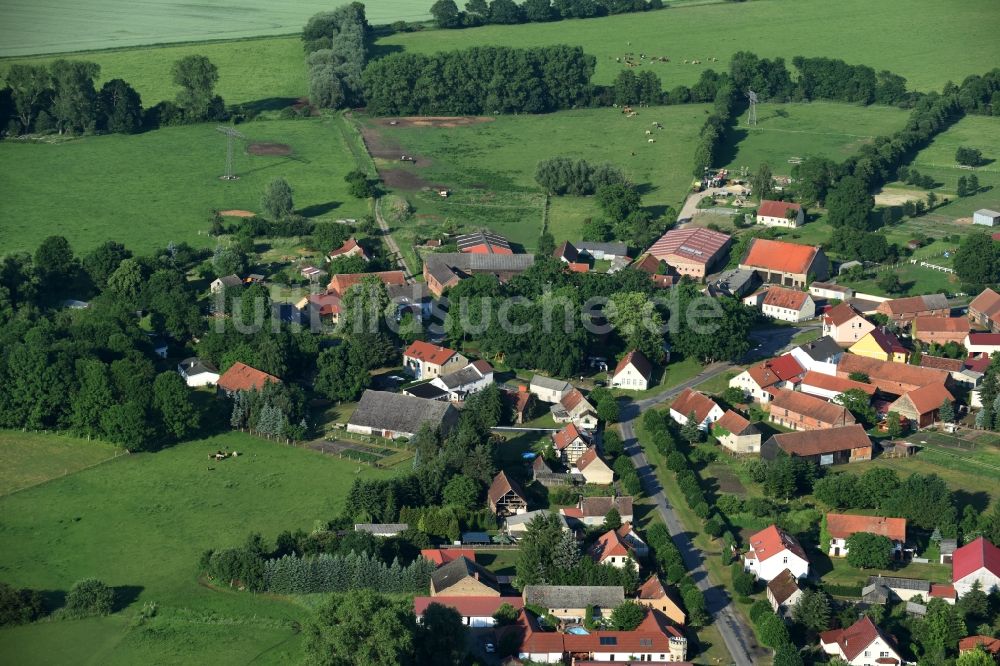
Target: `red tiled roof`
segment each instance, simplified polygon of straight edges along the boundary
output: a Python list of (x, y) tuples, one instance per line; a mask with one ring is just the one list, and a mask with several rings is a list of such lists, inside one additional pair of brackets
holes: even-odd
[(767, 588), (773, 596), (776, 604), (782, 604), (792, 596), (796, 592), (800, 590), (797, 579), (791, 571), (786, 568), (780, 572), (777, 576), (767, 583)]
[(493, 367), (486, 361), (481, 359), (473, 362), (470, 365), (475, 368), (484, 376), (489, 373), (493, 372)]
[(920, 366), (953, 372), (960, 372), (964, 366), (964, 361), (960, 359), (953, 359), (922, 354), (920, 360)]
[(629, 550), (614, 529), (609, 531), (601, 535), (593, 545), (589, 548), (588, 553), (595, 562), (599, 564), (611, 557), (620, 557), (629, 555)]
[(568, 411), (572, 410), (578, 406), (580, 402), (585, 400), (584, 396), (578, 389), (574, 387), (561, 399), (560, 403), (562, 407)]
[(786, 354), (779, 357), (761, 362), (747, 368), (747, 371), (758, 386), (762, 388), (767, 388), (783, 381), (795, 381), (797, 377), (803, 373), (803, 368), (791, 354)]
[(838, 643), (848, 663), (852, 661), (878, 637), (882, 634), (869, 616), (864, 616), (848, 628), (828, 631), (820, 634), (821, 642), (827, 644)]
[(753, 557), (762, 562), (787, 550), (804, 560), (808, 559), (800, 544), (789, 534), (773, 524), (768, 527), (752, 535), (748, 541)]
[(348, 240), (339, 248), (330, 252), (328, 256), (332, 259), (348, 254), (356, 249), (360, 251), (355, 253), (367, 259), (367, 256), (363, 248), (361, 248), (354, 238)]
[(1000, 294), (992, 289), (987, 288), (971, 301), (969, 308), (985, 315), (992, 320), (997, 320), (1000, 315)]
[(628, 653), (669, 652), (670, 637), (684, 637), (680, 630), (669, 624), (665, 616), (655, 609), (648, 609), (644, 620), (632, 631), (594, 631), (588, 634), (572, 634), (540, 630), (534, 614), (522, 609), (515, 624), (499, 631), (515, 635), (519, 642), (516, 652), (539, 654), (590, 653), (611, 650)]
[(741, 435), (746, 429), (750, 427), (750, 422), (745, 418), (733, 410), (727, 410), (721, 418), (715, 422), (714, 427), (721, 428), (735, 435)]
[(862, 316), (851, 305), (846, 302), (841, 303), (829, 309), (824, 316), (824, 322), (828, 325), (839, 326), (849, 321), (855, 317)]
[(930, 316), (922, 316), (914, 317), (913, 323), (917, 333), (926, 332), (968, 333), (970, 330), (970, 323), (968, 319), (964, 317)]
[(1000, 548), (980, 536), (972, 542), (955, 550), (953, 554), (952, 565), (952, 581), (956, 582), (981, 568), (985, 568), (996, 576), (1000, 576)]
[(984, 358), (966, 359), (964, 363), (964, 367), (984, 374), (991, 364), (991, 359), (988, 357), (982, 357)]
[(835, 391), (839, 393), (854, 389), (860, 390), (869, 396), (874, 395), (876, 389), (873, 385), (848, 379), (830, 375), (814, 371), (808, 371), (804, 376), (801, 382), (802, 386), (811, 386), (830, 391)]
[(571, 423), (552, 435), (553, 444), (556, 450), (562, 450), (568, 446), (577, 439), (584, 439), (575, 424)]
[(598, 460), (605, 464), (606, 467), (610, 468), (600, 457), (597, 452), (596, 447), (589, 447), (576, 462), (575, 464), (578, 470), (582, 471), (586, 469), (589, 465)]
[(772, 438), (780, 449), (791, 455), (806, 456), (813, 456), (868, 447), (871, 448), (871, 441), (864, 429), (859, 423), (846, 426), (827, 429), (774, 434)]
[(522, 499), (527, 499), (523, 490), (517, 482), (507, 476), (505, 471), (501, 470), (494, 478), (488, 492), (488, 498), (490, 503), (494, 505), (510, 491)]
[(418, 340), (412, 343), (404, 352), (404, 356), (417, 359), (421, 361), (437, 365), (443, 365), (457, 353), (453, 350), (422, 341)]
[(837, 373), (846, 376), (855, 372), (860, 372), (869, 376), (871, 383), (881, 390), (894, 395), (900, 395), (908, 390), (933, 383), (944, 383), (950, 375), (944, 371), (902, 363), (891, 362), (852, 354), (844, 354), (838, 363)]
[[(633, 498), (630, 496), (607, 497), (595, 496), (581, 498), (579, 503), (580, 517), (604, 517), (609, 512), (611, 508), (615, 508), (624, 519), (633, 515)], [(569, 508), (563, 511), (569, 511)], [(572, 515), (568, 513), (564, 515)]]
[(885, 536), (894, 541), (904, 542), (906, 538), (906, 519), (877, 516), (869, 516), (849, 514), (827, 513), (827, 530), (832, 538), (846, 539), (855, 533), (862, 532)]
[(434, 596), (432, 597), (415, 597), (413, 603), (415, 616), (421, 617), (431, 603), (436, 603), (453, 608), (464, 617), (491, 617), (505, 602), (518, 610), (523, 608), (524, 602), (522, 597), (472, 596)]
[(218, 387), (228, 392), (242, 391), (251, 389), (262, 390), (267, 382), (282, 383), (279, 378), (239, 362), (237, 362), (224, 372), (220, 377), (217, 383)]
[(807, 274), (813, 262), (819, 251), (819, 247), (803, 245), (781, 241), (758, 238), (751, 242), (745, 257), (740, 261), (740, 265), (756, 269), (764, 269), (778, 272), (796, 274)]
[(824, 424), (835, 425), (846, 425), (855, 423), (855, 417), (844, 407), (805, 393), (781, 389), (775, 392), (775, 396), (771, 403), (771, 412), (775, 413), (775, 409), (786, 409), (790, 412), (814, 419)]
[(648, 600), (665, 598), (668, 596), (665, 588), (657, 575), (653, 574), (642, 584), (638, 590), (637, 595), (637, 599)]
[(577, 262), (572, 262), (567, 264), (567, 266), (571, 272), (581, 273), (585, 273), (589, 272), (590, 268), (589, 264), (585, 263)]
[(671, 405), (671, 409), (686, 417), (693, 411), (695, 415), (695, 420), (699, 423), (703, 423), (713, 409), (718, 406), (715, 402), (700, 392), (687, 388), (679, 394)]
[(669, 257), (679, 256), (688, 261), (701, 264), (709, 264), (727, 247), (731, 239), (728, 235), (704, 228), (693, 227), (683, 229), (669, 230), (649, 248), (648, 253), (653, 256), (665, 260)]
[(984, 333), (970, 332), (968, 336), (970, 344), (977, 345), (995, 345), (1000, 346), (1000, 333)]
[(976, 635), (963, 638), (959, 641), (958, 647), (960, 654), (964, 652), (972, 650), (981, 645), (988, 652), (995, 655), (1000, 655), (1000, 639), (984, 635)]
[(353, 286), (359, 283), (365, 278), (371, 276), (375, 276), (387, 286), (402, 286), (406, 284), (405, 276), (403, 272), (398, 270), (369, 273), (337, 274), (332, 277), (328, 287), (329, 291), (333, 291), (342, 296)]
[(809, 294), (805, 292), (778, 286), (770, 286), (762, 304), (784, 309), (789, 309), (797, 311), (801, 310), (806, 301), (809, 297)]
[(309, 302), (313, 307), (318, 308), (319, 314), (323, 316), (339, 313), (340, 309), (341, 298), (335, 293), (329, 292), (318, 294), (311, 294), (308, 298)]
[(761, 200), (760, 205), (757, 211), (757, 215), (769, 217), (786, 218), (788, 209), (793, 210), (797, 212), (801, 209), (801, 205), (797, 203), (769, 200)]
[(938, 597), (948, 599), (957, 599), (957, 593), (953, 585), (949, 585), (932, 583), (930, 588), (929, 595), (932, 597)]
[(503, 237), (497, 234), (486, 231), (478, 231), (471, 234), (461, 235), (456, 238), (456, 242), (460, 252), (469, 253), (494, 254), (513, 254), (508, 241)]
[(928, 295), (921, 295), (888, 300), (879, 305), (879, 311), (883, 311), (890, 315), (904, 316), (910, 314), (941, 309), (947, 304), (946, 298), (939, 294), (932, 294)]
[(457, 548), (447, 549), (436, 548), (432, 549), (422, 549), (421, 554), (424, 558), (440, 566), (460, 557), (465, 557), (471, 561), (475, 561), (475, 551), (471, 549), (455, 549)]
[(930, 384), (908, 392), (900, 399), (907, 398), (913, 406), (918, 414), (926, 414), (934, 411), (940, 408), (945, 400), (952, 401), (955, 399), (950, 392), (945, 388), (944, 384)]
[(624, 370), (631, 364), (647, 380), (650, 378), (652, 370), (650, 363), (643, 353), (638, 350), (630, 350), (618, 363), (612, 375), (614, 377)]

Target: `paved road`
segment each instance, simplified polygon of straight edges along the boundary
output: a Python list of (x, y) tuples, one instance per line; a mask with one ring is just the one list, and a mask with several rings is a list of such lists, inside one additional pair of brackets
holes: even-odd
[(377, 223), (381, 230), (387, 246), (394, 257), (401, 270), (404, 272), (407, 282), (414, 283), (414, 275), (408, 266), (394, 238), (391, 236), (389, 227), (381, 212), (381, 197), (377, 197), (375, 200), (374, 210)]
[[(636, 468), (646, 495), (653, 499), (659, 512), (683, 558), (685, 565), (697, 586), (704, 594), (708, 611), (713, 617), (735, 666), (752, 666), (756, 657), (767, 655), (768, 651), (757, 645), (753, 632), (744, 619), (736, 611), (728, 592), (720, 585), (712, 583), (703, 564), (703, 555), (693, 544), (691, 534), (687, 532), (665, 495), (659, 480), (651, 467), (634, 433), (634, 423), (641, 413), (676, 397), (680, 392), (737, 367), (733, 363), (719, 362), (708, 366), (697, 376), (678, 385), (655, 397), (636, 401), (624, 406), (620, 428), (626, 451)], [(754, 331), (750, 337), (758, 344), (747, 356), (773, 355), (789, 346), (792, 337), (799, 332), (816, 328), (817, 324), (798, 327), (778, 327)]]

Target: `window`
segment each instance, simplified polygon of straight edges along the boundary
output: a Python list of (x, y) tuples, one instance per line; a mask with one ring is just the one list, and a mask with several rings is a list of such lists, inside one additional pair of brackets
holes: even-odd
[(603, 646), (612, 646), (617, 645), (617, 638), (613, 636), (601, 636), (599, 639), (599, 644)]
[(870, 651), (866, 650), (864, 653), (864, 657), (869, 657), (870, 655)]
[(648, 647), (652, 646), (652, 639), (647, 638), (644, 638), (640, 639), (640, 646), (644, 647)]
[(789, 557), (785, 556), (783, 558), (783, 564), (787, 564), (788, 562), (788, 558)]
[(879, 656), (881, 658), (886, 658), (890, 656), (889, 652), (887, 651), (880, 651)]

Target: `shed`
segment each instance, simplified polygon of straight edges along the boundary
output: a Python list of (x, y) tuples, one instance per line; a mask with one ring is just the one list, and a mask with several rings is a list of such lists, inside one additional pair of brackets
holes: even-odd
[(990, 226), (990, 227), (995, 226), (1000, 222), (1000, 213), (989, 209), (979, 209), (973, 213), (973, 223), (977, 225)]

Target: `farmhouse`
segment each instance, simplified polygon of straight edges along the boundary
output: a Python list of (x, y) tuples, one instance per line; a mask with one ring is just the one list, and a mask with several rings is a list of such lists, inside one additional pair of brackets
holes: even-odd
[(417, 618), (418, 622), (422, 621), (424, 614), (431, 603), (439, 604), (453, 609), (461, 615), (463, 625), (471, 627), (492, 627), (497, 624), (493, 616), (503, 604), (508, 604), (517, 610), (523, 608), (524, 603), (522, 597), (484, 596), (438, 596), (436, 597), (415, 597), (413, 601), (414, 613)]
[(655, 287), (660, 288), (668, 288), (674, 285), (675, 280), (675, 276), (670, 273), (671, 269), (664, 261), (652, 255), (647, 253), (638, 258), (630, 267), (634, 269), (648, 274)]
[(680, 625), (684, 624), (686, 620), (686, 614), (663, 584), (657, 575), (653, 574), (639, 587), (635, 600), (640, 604), (656, 610), (662, 613), (670, 620)]
[(560, 509), (560, 512), (569, 519), (574, 519), (589, 527), (602, 525), (608, 512), (613, 508), (617, 510), (623, 523), (627, 522), (631, 523), (633, 519), (633, 498), (629, 496), (603, 497), (592, 496), (590, 497), (581, 497), (576, 507)]
[(447, 434), (458, 422), (458, 411), (448, 403), (389, 392), (365, 390), (357, 407), (346, 424), (348, 432), (386, 437), (392, 439), (403, 437), (412, 438), (425, 423), (433, 428), (440, 428), (442, 434)]
[(457, 236), (456, 243), (460, 253), (481, 254), (503, 254), (507, 255), (514, 254), (508, 242), (504, 237), (489, 231), (477, 231), (477, 232)]
[(912, 338), (927, 344), (945, 344), (949, 342), (962, 343), (970, 331), (970, 323), (968, 319), (963, 317), (931, 316), (917, 316), (912, 321)]
[(766, 590), (766, 596), (774, 612), (785, 618), (790, 617), (790, 611), (798, 602), (802, 595), (802, 591), (794, 574), (788, 569), (784, 569), (774, 578), (767, 583)]
[(480, 254), (457, 252), (459, 253), (431, 253), (424, 257), (423, 276), (431, 292), (439, 298), (445, 290), (458, 284), (462, 279), (479, 274), (494, 275), (500, 282), (504, 282), (530, 268), (534, 262), (534, 255), (524, 254)]
[(978, 209), (973, 214), (973, 224), (992, 227), (1000, 224), (1000, 213), (989, 209)]
[(974, 325), (995, 333), (1000, 333), (1000, 293), (986, 287), (968, 306), (968, 317)]
[(840, 303), (826, 312), (822, 319), (823, 335), (832, 337), (838, 344), (847, 347), (856, 343), (875, 329), (875, 325), (866, 319), (848, 303)]
[(493, 369), (485, 360), (476, 360), (462, 369), (435, 377), (430, 384), (441, 390), (449, 401), (456, 402), (463, 402), (468, 396), (483, 390), (493, 383)]
[(744, 556), (744, 569), (752, 573), (760, 580), (770, 581), (787, 569), (797, 580), (808, 575), (809, 563), (805, 552), (796, 539), (780, 528), (773, 524), (748, 538), (749, 550)]
[(682, 276), (686, 275), (694, 279), (702, 280), (725, 255), (731, 240), (729, 235), (699, 227), (689, 227), (684, 229), (676, 229), (667, 232), (649, 248), (648, 253), (664, 262)]
[(854, 416), (844, 407), (804, 393), (782, 389), (777, 391), (769, 409), (769, 421), (794, 430), (816, 430), (833, 428), (853, 424), (855, 420)]
[(765, 284), (776, 284), (796, 288), (805, 288), (811, 279), (825, 280), (829, 275), (829, 261), (820, 247), (803, 245), (781, 241), (758, 238), (752, 241), (739, 264), (740, 269), (756, 271)]
[(804, 221), (804, 213), (800, 204), (796, 203), (770, 200), (761, 200), (756, 215), (756, 223), (765, 226), (786, 227), (793, 228), (801, 226)]
[(218, 294), (229, 288), (243, 287), (243, 282), (241, 278), (234, 274), (218, 277), (210, 285), (210, 291), (214, 294)]
[(946, 371), (900, 363), (893, 363), (846, 353), (838, 363), (837, 376), (848, 378), (851, 373), (858, 373), (868, 376), (870, 382), (881, 392), (895, 396), (900, 396), (910, 391), (932, 383), (947, 384), (950, 375)]
[(595, 447), (589, 447), (577, 460), (575, 464), (577, 469), (584, 479), (585, 483), (596, 485), (610, 485), (613, 481), (613, 471), (609, 465), (600, 457)]
[(775, 460), (780, 450), (791, 456), (801, 457), (821, 465), (826, 465), (871, 460), (872, 456), (872, 443), (861, 424), (855, 424), (824, 430), (819, 434), (808, 431), (775, 434), (761, 445), (761, 456), (766, 460)]
[(190, 357), (180, 362), (177, 368), (178, 372), (185, 380), (188, 387), (196, 387), (216, 384), (220, 378), (218, 370), (214, 365), (209, 362), (196, 357)]
[(459, 557), (436, 569), (431, 575), (430, 588), (431, 597), (445, 596), (450, 597), (499, 597), (500, 593), (496, 577), (488, 570), (467, 557)]
[(688, 421), (689, 416), (693, 414), (699, 430), (707, 431), (711, 424), (723, 417), (723, 411), (719, 405), (702, 393), (687, 388), (676, 397), (670, 408), (670, 415), (673, 420), (684, 426)]
[(1000, 589), (1000, 549), (982, 536), (975, 540), (955, 550), (952, 557), (952, 582), (958, 596), (961, 597), (970, 591), (978, 580), (983, 591), (988, 594), (995, 588)]
[(528, 585), (523, 588), (522, 596), (525, 604), (544, 608), (555, 617), (568, 622), (581, 622), (586, 614), (586, 609), (593, 608), (595, 618), (603, 617), (625, 601), (624, 592), (622, 586), (582, 586)]
[(417, 379), (439, 377), (459, 370), (468, 364), (468, 359), (456, 351), (419, 340), (412, 343), (403, 353), (403, 369)]
[(590, 445), (589, 441), (580, 431), (575, 424), (570, 423), (562, 429), (552, 434), (551, 437), (553, 448), (562, 461), (569, 465), (576, 463), (579, 458), (585, 453)]
[(807, 292), (790, 289), (778, 286), (772, 286), (767, 289), (761, 305), (763, 314), (774, 319), (791, 322), (800, 322), (815, 317), (815, 303)]
[(789, 353), (799, 364), (803, 370), (819, 372), (824, 374), (835, 375), (838, 362), (845, 352), (831, 336), (823, 336), (811, 342), (807, 342), (792, 349)]
[(362, 246), (360, 246), (354, 238), (349, 238), (343, 245), (329, 253), (326, 258), (327, 262), (342, 258), (357, 256), (361, 258), (366, 262), (370, 260)]
[(775, 392), (783, 388), (796, 386), (801, 379), (803, 369), (792, 355), (787, 354), (777, 358), (767, 360), (749, 367), (744, 371), (730, 380), (729, 386), (743, 390), (745, 395), (749, 397), (755, 402), (764, 404), (771, 401)]
[(648, 390), (652, 372), (652, 365), (640, 350), (632, 350), (622, 357), (612, 373), (609, 386), (613, 387), (634, 390)]
[(870, 398), (874, 395), (876, 390), (874, 386), (865, 383), (817, 372), (807, 372), (804, 376), (801, 383), (801, 392), (827, 400), (831, 400), (849, 390), (860, 390)]
[(742, 454), (760, 453), (761, 439), (761, 432), (745, 418), (733, 410), (727, 410), (723, 416), (712, 425), (712, 433), (723, 447), (733, 453)]
[(262, 391), (267, 383), (281, 383), (280, 379), (274, 376), (251, 367), (240, 362), (236, 362), (217, 379), (217, 387), (227, 395), (231, 395), (239, 391), (247, 391), (251, 390)]
[(975, 333), (971, 332), (963, 339), (962, 343), (971, 358), (979, 356), (989, 357), (995, 352), (1000, 350), (1000, 333)]
[[(519, 537), (526, 533), (531, 522), (537, 517), (550, 514), (550, 509), (540, 509), (507, 516), (503, 521), (506, 532), (513, 537)], [(569, 532), (570, 528), (564, 516), (553, 512), (560, 524), (562, 530)]]
[(518, 483), (507, 475), (502, 469), (494, 478), (488, 492), (488, 501), (489, 507), (494, 514), (501, 517), (524, 513), (527, 511), (527, 495)]
[(538, 400), (548, 403), (557, 403), (561, 401), (563, 397), (569, 393), (573, 388), (570, 384), (562, 380), (555, 379), (535, 374), (530, 381), (530, 393), (536, 396)]
[(895, 411), (920, 428), (931, 426), (937, 421), (939, 410), (945, 401), (953, 402), (954, 398), (944, 385), (940, 383), (934, 383), (910, 391), (901, 396), (889, 406), (889, 411)]
[(828, 513), (826, 517), (826, 528), (830, 538), (828, 554), (834, 557), (842, 557), (847, 555), (849, 551), (846, 543), (849, 538), (856, 533), (863, 532), (887, 537), (892, 542), (894, 552), (901, 550), (906, 540), (906, 519), (885, 517), (848, 514)]
[(596, 564), (607, 564), (616, 568), (623, 568), (630, 567), (638, 570), (637, 564), (627, 543), (621, 538), (616, 530), (609, 530), (600, 536), (591, 546), (588, 550), (588, 554)]
[(327, 288), (328, 292), (332, 292), (342, 298), (343, 298), (350, 288), (360, 283), (366, 278), (373, 277), (379, 280), (388, 287), (400, 287), (406, 285), (405, 273), (398, 270), (369, 273), (337, 274), (332, 276)]
[(850, 346), (849, 351), (853, 354), (860, 356), (898, 363), (906, 363), (908, 358), (909, 350), (902, 344), (897, 336), (884, 328), (875, 328), (857, 342)]
[(915, 318), (919, 316), (949, 316), (950, 308), (946, 297), (942, 294), (928, 294), (885, 301), (876, 308), (877, 313), (885, 315), (894, 323), (899, 326), (906, 326)]
[(591, 430), (597, 427), (598, 420), (594, 406), (588, 401), (578, 389), (572, 387), (558, 403), (554, 404), (550, 409), (553, 419), (558, 423), (572, 423), (582, 428)]
[(826, 653), (844, 660), (851, 666), (891, 666), (905, 663), (899, 654), (897, 648), (889, 638), (884, 636), (869, 616), (865, 615), (848, 628), (827, 631), (820, 634), (820, 645)]

